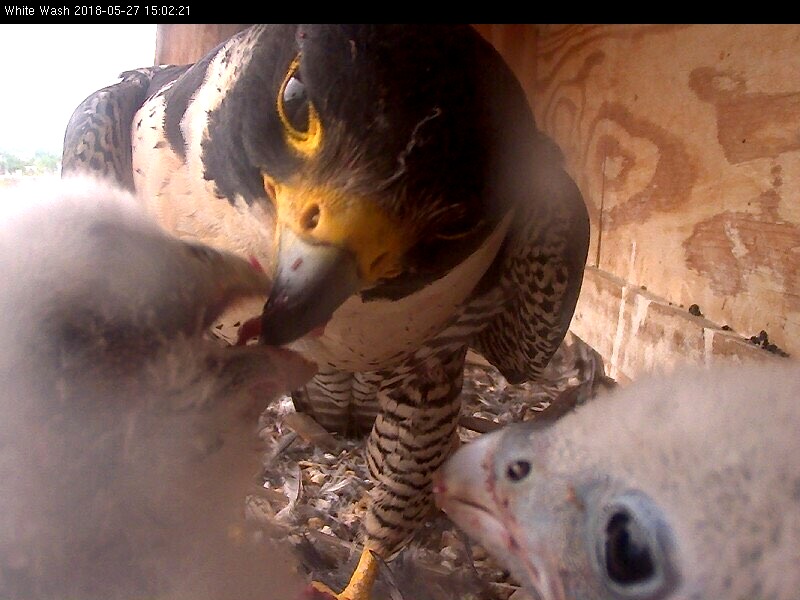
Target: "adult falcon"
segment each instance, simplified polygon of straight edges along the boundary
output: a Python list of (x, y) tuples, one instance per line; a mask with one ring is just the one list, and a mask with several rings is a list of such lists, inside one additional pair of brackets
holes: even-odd
[(514, 384), (538, 377), (568, 329), (580, 287), (588, 246), (588, 217), (580, 192), (563, 168), (559, 151), (536, 127), (522, 87), (496, 51), (470, 26), (410, 25), (274, 25), (250, 27), (221, 45), (191, 67), (154, 68), (128, 72), (120, 83), (89, 97), (75, 112), (66, 135), (63, 171), (97, 170), (128, 183), (164, 226), (182, 238), (191, 238), (256, 259), (274, 275), (274, 285), (261, 317), (261, 342), (292, 347), (319, 364), (319, 376), (293, 395), (297, 406), (334, 432), (353, 433), (368, 430), (367, 457), (374, 484), (364, 527), (364, 553), (350, 584), (337, 598), (367, 598), (378, 566), (372, 552), (388, 558), (408, 542), (431, 508), (431, 475), (455, 446), (464, 360), (468, 346), (478, 350)]

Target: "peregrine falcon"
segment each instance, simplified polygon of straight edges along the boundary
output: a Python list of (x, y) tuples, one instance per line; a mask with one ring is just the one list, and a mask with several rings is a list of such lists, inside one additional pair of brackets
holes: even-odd
[(541, 600), (599, 600), (622, 599), (660, 600), (758, 598), (794, 600), (800, 588), (800, 477), (800, 370), (795, 362), (717, 368), (711, 372), (686, 372), (636, 383), (624, 390), (595, 400), (551, 424), (534, 421), (513, 425), (464, 446), (447, 462), (436, 479), (437, 502), (464, 531), (478, 540)]
[[(288, 346), (317, 363), (320, 373), (293, 396), (297, 406), (332, 431), (350, 435), (368, 431), (367, 454), (374, 485), (364, 527), (365, 551), (355, 577), (339, 598), (364, 598), (377, 567), (372, 551), (387, 558), (403, 547), (431, 510), (431, 476), (455, 446), (465, 354), (469, 347), (479, 351), (513, 383), (537, 378), (568, 329), (580, 288), (588, 245), (588, 216), (580, 191), (564, 169), (558, 148), (537, 129), (521, 85), (493, 47), (469, 26), (415, 25), (264, 25), (251, 27), (220, 45), (193, 66), (135, 71), (130, 77), (151, 77), (134, 87), (147, 97), (130, 121), (99, 125), (130, 136), (98, 148), (109, 132), (95, 130), (91, 96), (75, 113), (66, 136), (64, 171), (97, 170), (88, 157), (107, 156), (103, 164), (131, 154), (131, 177), (137, 196), (170, 232), (258, 260), (274, 277), (274, 286), (261, 316), (261, 343)], [(106, 98), (106, 104), (129, 107), (132, 101)]]

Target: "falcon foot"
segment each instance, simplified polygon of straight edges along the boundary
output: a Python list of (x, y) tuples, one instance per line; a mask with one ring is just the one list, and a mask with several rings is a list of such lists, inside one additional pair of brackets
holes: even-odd
[(365, 548), (361, 556), (358, 564), (347, 586), (341, 593), (337, 594), (326, 585), (319, 582), (312, 582), (304, 598), (316, 600), (370, 600), (370, 593), (377, 577), (379, 562), (372, 550)]

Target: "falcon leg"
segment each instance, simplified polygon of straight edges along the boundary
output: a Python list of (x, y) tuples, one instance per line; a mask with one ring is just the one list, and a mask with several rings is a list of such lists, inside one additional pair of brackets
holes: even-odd
[(366, 543), (384, 557), (389, 557), (409, 541), (432, 509), (432, 475), (457, 446), (456, 429), (461, 406), (460, 397), (466, 348), (445, 346), (438, 348), (424, 348), (402, 366), (386, 376), (378, 393), (380, 411), (367, 444), (367, 462), (375, 484), (365, 522)]
[(341, 371), (320, 369), (316, 376), (301, 389), (293, 392), (292, 397), (296, 410), (313, 416), (318, 423), (330, 432), (347, 436), (350, 432), (350, 411), (351, 391), (353, 374)]
[(456, 431), (460, 407), (460, 394), (466, 350), (464, 346), (445, 345), (437, 348), (425, 347), (396, 369), (381, 372), (382, 382), (378, 394), (380, 409), (367, 445), (367, 460), (371, 475), (375, 482), (364, 526), (365, 549), (349, 584), (341, 594), (336, 595), (324, 586), (315, 583), (315, 588), (342, 600), (368, 600), (377, 574), (378, 562), (373, 553), (388, 559), (411, 539), (432, 508), (432, 475), (457, 445)]
[(332, 370), (320, 370), (317, 375), (302, 388), (293, 392), (292, 397), (296, 410), (313, 416), (318, 423), (330, 432), (349, 437), (365, 437), (371, 431), (378, 411), (377, 394), (381, 382), (379, 372), (355, 373)]

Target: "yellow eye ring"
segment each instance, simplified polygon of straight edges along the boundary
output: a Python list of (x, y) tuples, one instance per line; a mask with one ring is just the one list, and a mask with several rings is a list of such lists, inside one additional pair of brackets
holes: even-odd
[(319, 149), (322, 138), (322, 125), (318, 113), (306, 93), (304, 84), (298, 72), (300, 64), (299, 54), (290, 64), (286, 75), (279, 89), (276, 102), (278, 115), (283, 126), (285, 139), (288, 145), (299, 154), (305, 157), (311, 156)]

